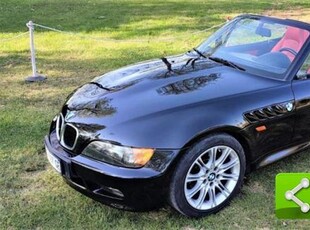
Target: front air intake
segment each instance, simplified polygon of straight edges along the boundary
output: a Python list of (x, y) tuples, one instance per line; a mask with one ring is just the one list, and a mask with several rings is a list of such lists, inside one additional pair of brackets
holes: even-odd
[(62, 143), (66, 148), (71, 150), (74, 149), (75, 146), (78, 138), (78, 132), (77, 128), (70, 124), (65, 124), (63, 128)]
[(60, 114), (57, 119), (56, 124), (56, 134), (57, 138), (61, 145), (67, 149), (72, 150), (75, 148), (76, 144), (78, 139), (79, 133), (78, 129), (72, 124), (68, 123), (65, 123), (65, 120), (62, 114)]

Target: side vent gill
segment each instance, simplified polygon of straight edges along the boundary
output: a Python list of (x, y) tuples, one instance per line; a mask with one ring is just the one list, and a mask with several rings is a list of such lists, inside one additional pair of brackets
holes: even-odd
[(282, 116), (283, 115), (289, 112), (293, 111), (293, 102), (291, 101), (283, 103), (274, 105), (273, 105), (263, 108), (258, 109), (251, 111), (245, 113), (244, 116), (248, 121), (252, 123), (269, 119)]

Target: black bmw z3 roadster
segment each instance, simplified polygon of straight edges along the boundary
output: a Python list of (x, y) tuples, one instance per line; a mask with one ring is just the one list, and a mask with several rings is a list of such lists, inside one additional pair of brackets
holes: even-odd
[(191, 217), (201, 217), (218, 211), (227, 205), (238, 193), (242, 186), (245, 173), (274, 162), (308, 147), (310, 142), (310, 24), (297, 21), (254, 15), (241, 15), (228, 22), (199, 46), (183, 54), (139, 63), (107, 73), (76, 89), (69, 97), (59, 113), (52, 121), (49, 134), (45, 138), (45, 145), (48, 158), (50, 162), (68, 184), (80, 192), (96, 200), (117, 208), (140, 211), (156, 208), (166, 201), (178, 212)]

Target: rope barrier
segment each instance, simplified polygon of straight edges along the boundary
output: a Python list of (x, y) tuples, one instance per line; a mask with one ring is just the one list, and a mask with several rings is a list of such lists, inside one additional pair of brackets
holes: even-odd
[[(77, 33), (65, 31), (51, 27), (35, 23), (32, 24), (35, 26), (44, 29), (60, 33), (67, 34), (72, 36), (76, 36), (81, 38), (84, 39), (94, 40), (99, 41), (118, 42), (150, 42), (150, 39), (130, 39), (124, 40), (109, 38), (101, 38), (83, 35)], [(203, 33), (219, 27), (220, 27), (226, 23), (225, 21), (224, 23), (223, 23), (216, 25), (213, 26), (206, 29), (197, 31), (187, 34), (176, 37), (170, 38), (158, 38), (154, 40), (155, 42), (166, 41), (175, 41), (175, 40), (180, 38), (181, 37), (189, 36), (195, 34)]]
[[(150, 39), (138, 39), (122, 40), (110, 38), (101, 38), (83, 35), (77, 33), (65, 31), (44, 25), (38, 24), (31, 21), (29, 21), (26, 25), (28, 26), (29, 32), (13, 37), (15, 38), (29, 33), (30, 37), (30, 45), (31, 57), (32, 71), (32, 75), (27, 78), (26, 77), (26, 82), (32, 82), (43, 81), (47, 78), (45, 76), (38, 74), (36, 66), (35, 50), (34, 37), (34, 31), (35, 27), (37, 27), (48, 30), (64, 34), (67, 34), (73, 36), (79, 37), (83, 39), (94, 40), (99, 41), (120, 42), (150, 42)], [(185, 35), (171, 38), (159, 38), (153, 41), (153, 42), (164, 41), (173, 41), (177, 39), (180, 39), (180, 37), (188, 36), (192, 36), (193, 34), (197, 34), (206, 32), (215, 28), (217, 28), (223, 26), (227, 21), (226, 22), (216, 25), (213, 26), (206, 29), (193, 32), (189, 33)], [(14, 38), (9, 38), (12, 39)]]
[(22, 33), (12, 37), (8, 38), (0, 39), (0, 42), (5, 42), (13, 40), (18, 38), (24, 36), (30, 32), (28, 31), (23, 33)]

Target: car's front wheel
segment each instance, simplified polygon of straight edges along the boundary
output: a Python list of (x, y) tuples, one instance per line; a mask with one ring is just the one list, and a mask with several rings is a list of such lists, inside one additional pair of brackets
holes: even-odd
[(242, 185), (245, 171), (245, 157), (243, 148), (235, 138), (226, 134), (219, 134), (215, 135), (211, 135), (199, 141), (186, 151), (180, 160), (172, 176), (169, 193), (169, 201), (173, 208), (186, 216), (195, 217), (201, 217), (218, 211), (228, 204), (231, 199), (238, 193)]

